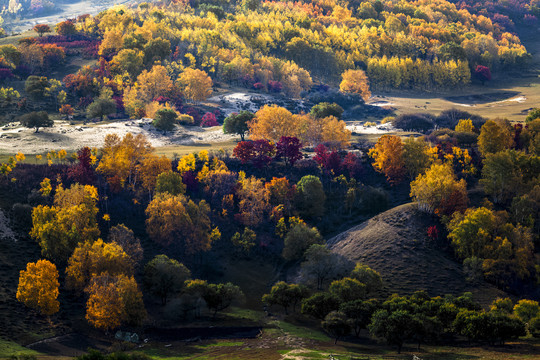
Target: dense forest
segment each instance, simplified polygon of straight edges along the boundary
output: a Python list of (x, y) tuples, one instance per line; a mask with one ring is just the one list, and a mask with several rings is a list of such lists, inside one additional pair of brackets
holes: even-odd
[[(518, 124), (499, 118), (488, 119), (462, 110), (448, 109), (435, 116), (429, 113), (396, 114), (390, 109), (368, 105), (372, 92), (398, 90), (407, 92), (452, 91), (526, 69), (531, 58), (516, 32), (516, 27), (538, 26), (538, 0), (506, 2), (390, 1), (208, 1), (142, 3), (111, 8), (95, 16), (83, 15), (53, 25), (37, 24), (31, 36), (14, 36), (14, 41), (0, 45), (0, 122), (7, 128), (20, 126), (44, 133), (61, 122), (71, 125), (151, 119), (152, 134), (108, 134), (74, 152), (63, 149), (34, 153), (2, 154), (0, 166), (0, 217), (14, 232), (6, 231), (2, 250), (25, 268), (0, 267), (0, 271), (16, 273), (16, 282), (3, 281), (2, 303), (15, 314), (28, 307), (32, 323), (18, 328), (14, 320), (0, 334), (11, 340), (47, 328), (55, 335), (82, 332), (108, 340), (117, 330), (151, 334), (201, 323), (242, 322), (233, 316), (245, 310), (259, 313), (256, 325), (267, 329), (275, 321), (299, 323), (353, 344), (379, 338), (401, 351), (405, 344), (454, 345), (464, 342), (492, 345), (540, 338), (540, 108), (528, 109)], [(418, 287), (398, 294), (386, 284), (391, 274), (351, 259), (327, 246), (326, 240), (393, 207), (412, 202), (427, 226), (415, 229), (423, 246), (439, 250), (458, 265), (468, 287), (489, 288), (500, 295), (485, 303), (450, 288), (437, 294)], [(196, 151), (171, 157), (158, 155), (151, 141), (187, 128), (219, 127), (235, 141), (230, 149)], [(272, 96), (256, 108), (226, 113), (209, 97), (234, 88)], [(347, 122), (369, 117), (400, 131), (380, 133), (374, 141), (360, 141)], [(93, 351), (80, 359), (160, 357), (118, 343), (107, 350), (128, 350), (129, 354), (104, 355)], [(4, 13), (13, 13), (33, 5), (10, 2)], [(262, 285), (254, 291), (245, 274), (257, 274)]]

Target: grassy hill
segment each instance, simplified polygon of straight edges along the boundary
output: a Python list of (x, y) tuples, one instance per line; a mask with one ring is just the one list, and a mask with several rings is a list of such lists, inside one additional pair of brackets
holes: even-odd
[(433, 243), (427, 236), (427, 227), (436, 224), (436, 219), (417, 210), (415, 204), (410, 203), (396, 207), (378, 215), (349, 230), (338, 235), (328, 241), (330, 248), (335, 252), (343, 255), (352, 261), (364, 263), (379, 272), (385, 282), (384, 290), (386, 295), (394, 293), (409, 294), (418, 290), (425, 290), (432, 296), (448, 294), (460, 294), (467, 291), (473, 292), (476, 300), (486, 305), (498, 297), (508, 296), (505, 293), (486, 283), (476, 284), (469, 284), (460, 264), (452, 258), (452, 254), (448, 251), (441, 250), (441, 246)]

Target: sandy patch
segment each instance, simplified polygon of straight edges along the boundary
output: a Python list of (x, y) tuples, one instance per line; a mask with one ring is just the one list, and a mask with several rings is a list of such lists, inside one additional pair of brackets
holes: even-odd
[(17, 122), (9, 124), (0, 129), (0, 151), (12, 154), (20, 151), (26, 154), (34, 154), (45, 153), (52, 150), (64, 149), (68, 151), (75, 151), (85, 146), (92, 147), (101, 147), (107, 134), (115, 133), (122, 137), (128, 133), (145, 135), (154, 147), (159, 147), (179, 145), (189, 145), (222, 142), (232, 140), (235, 136), (223, 134), (222, 126), (207, 128), (177, 126), (176, 130), (164, 134), (153, 127), (150, 119), (140, 119), (99, 124), (77, 125), (71, 125), (65, 121), (55, 121), (54, 127), (42, 129), (36, 134), (33, 129), (24, 128)]
[(9, 220), (7, 218), (4, 214), (2, 210), (0, 210), (0, 239), (5, 240), (11, 240), (16, 241), (16, 237), (14, 231), (10, 228), (9, 224)]
[(365, 126), (361, 123), (355, 122), (353, 123), (348, 123), (346, 128), (351, 131), (358, 134), (383, 134), (388, 133), (392, 131), (396, 131), (396, 130), (391, 123), (388, 123), (375, 126)]

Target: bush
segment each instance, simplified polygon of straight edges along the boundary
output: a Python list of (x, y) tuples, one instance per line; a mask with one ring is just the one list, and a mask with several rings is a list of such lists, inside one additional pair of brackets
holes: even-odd
[(417, 114), (404, 114), (400, 115), (393, 120), (392, 123), (395, 128), (402, 129), (406, 131), (412, 131), (425, 132), (432, 129), (434, 126), (434, 117), (429, 114), (425, 114), (419, 113)]
[(454, 129), (460, 120), (467, 119), (472, 120), (473, 125), (476, 129), (480, 129), (482, 125), (486, 122), (486, 119), (478, 115), (475, 115), (463, 110), (455, 109), (450, 109), (442, 112), (435, 120), (435, 125), (439, 128), (447, 128)]
[(175, 110), (168, 108), (164, 108), (157, 111), (154, 119), (153, 124), (155, 128), (161, 130), (164, 132), (173, 130), (178, 117), (178, 115)]

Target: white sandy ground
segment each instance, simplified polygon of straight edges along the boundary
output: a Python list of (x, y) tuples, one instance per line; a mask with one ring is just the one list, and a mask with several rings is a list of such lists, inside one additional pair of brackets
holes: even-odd
[(222, 127), (202, 128), (195, 126), (178, 126), (176, 130), (164, 134), (153, 127), (149, 118), (139, 120), (129, 120), (83, 125), (71, 125), (66, 121), (55, 121), (53, 128), (42, 128), (36, 134), (33, 129), (24, 128), (17, 122), (11, 123), (0, 129), (0, 151), (11, 155), (20, 151), (26, 154), (39, 154), (54, 150), (64, 149), (68, 151), (75, 151), (85, 146), (92, 147), (102, 147), (105, 135), (115, 133), (122, 137), (128, 133), (145, 135), (154, 147), (159, 147), (179, 145), (188, 145), (225, 142), (237, 137), (223, 134)]
[(0, 211), (0, 240), (11, 240), (16, 241), (16, 237), (15, 234), (9, 225), (9, 221), (2, 211), (1, 209)]

